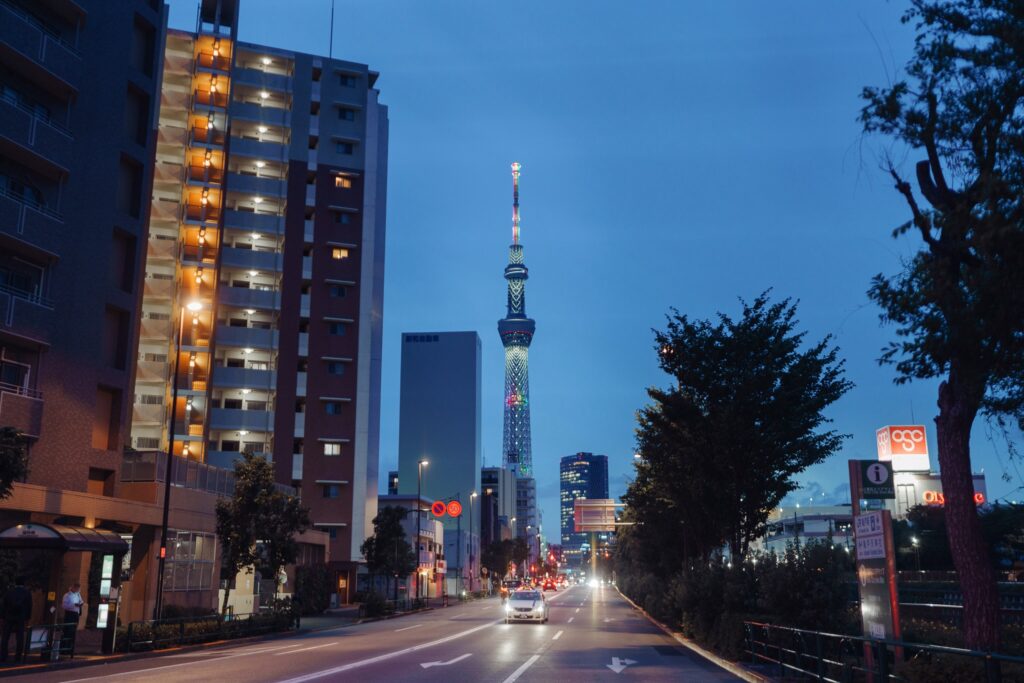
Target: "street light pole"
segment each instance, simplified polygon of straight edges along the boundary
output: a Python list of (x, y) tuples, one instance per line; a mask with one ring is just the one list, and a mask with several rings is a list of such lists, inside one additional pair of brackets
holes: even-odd
[(418, 460), (417, 492), (416, 507), (417, 527), (416, 550), (416, 571), (415, 575), (416, 589), (416, 596), (417, 602), (420, 598), (420, 568), (421, 564), (420, 549), (421, 536), (422, 532), (421, 527), (421, 497), (422, 475), (422, 468), (429, 463), (424, 459)]
[(470, 552), (469, 556), (470, 572), (470, 592), (473, 592), (474, 588), (474, 538), (473, 534), (474, 522), (473, 513), (474, 507), (473, 502), (478, 494), (474, 491), (472, 491), (469, 496), (470, 510)]
[(173, 472), (173, 452), (175, 429), (176, 407), (178, 396), (178, 379), (185, 313), (186, 308), (196, 314), (201, 308), (201, 303), (191, 302), (185, 306), (182, 306), (179, 312), (179, 328), (175, 346), (175, 357), (172, 381), (172, 399), (170, 409), (168, 444), (166, 458), (165, 478), (163, 502), (161, 538), (158, 562), (158, 571), (153, 620), (160, 620), (162, 612), (164, 579), (166, 562), (170, 501), (171, 483)]

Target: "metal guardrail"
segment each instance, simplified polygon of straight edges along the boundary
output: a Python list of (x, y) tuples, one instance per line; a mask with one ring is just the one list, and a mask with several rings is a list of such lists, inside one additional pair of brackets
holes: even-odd
[(744, 620), (744, 654), (753, 662), (776, 668), (779, 677), (793, 676), (806, 677), (829, 683), (851, 683), (864, 680), (879, 682), (904, 680), (897, 674), (898, 657), (908, 660), (944, 655), (974, 659), (983, 671), (986, 683), (1001, 683), (1003, 663), (1024, 665), (1024, 658), (952, 647), (879, 639), (806, 630)]
[(219, 613), (205, 616), (129, 622), (126, 633), (125, 648), (130, 652), (161, 649), (218, 640), (246, 637), (290, 629), (294, 623), (294, 616), (289, 612), (265, 612), (222, 617)]
[(0, 392), (13, 394), (33, 399), (40, 400), (42, 399), (42, 393), (39, 391), (25, 387), (5, 382), (0, 382)]

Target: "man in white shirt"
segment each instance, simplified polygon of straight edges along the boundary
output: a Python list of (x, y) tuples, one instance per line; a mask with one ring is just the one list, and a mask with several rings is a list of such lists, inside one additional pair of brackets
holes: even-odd
[(62, 640), (61, 649), (69, 652), (71, 658), (73, 658), (76, 632), (82, 609), (84, 603), (80, 591), (80, 583), (76, 582), (70, 586), (62, 601), (64, 629)]

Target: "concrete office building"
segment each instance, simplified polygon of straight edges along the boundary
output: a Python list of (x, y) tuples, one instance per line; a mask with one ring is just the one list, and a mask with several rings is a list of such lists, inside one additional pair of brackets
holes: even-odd
[(480, 510), (481, 518), (481, 547), (485, 547), (493, 542), (512, 538), (514, 519), (516, 515), (516, 480), (514, 471), (501, 467), (486, 467), (481, 470)]
[(573, 568), (580, 567), (585, 553), (590, 551), (590, 534), (576, 532), (574, 526), (574, 502), (579, 499), (608, 499), (608, 456), (583, 452), (572, 455), (560, 459), (560, 520), (562, 553), (566, 565)]
[[(422, 496), (431, 500), (460, 500), (463, 511), (458, 519), (444, 515), (446, 547), (448, 593), (453, 594), (460, 589), (478, 586), (478, 581), (470, 576), (470, 566), (479, 569), (479, 546), (473, 539), (480, 534), (481, 410), (481, 340), (476, 332), (430, 332), (402, 334), (398, 487), (400, 495), (416, 495), (419, 481)], [(424, 459), (430, 463), (420, 469), (418, 463)], [(470, 503), (473, 492), (478, 497)]]
[(202, 0), (199, 24), (194, 32), (170, 30), (166, 38), (154, 180), (145, 267), (132, 440), (135, 449), (171, 449), (182, 461), (228, 470), (244, 450), (272, 459), (278, 482), (297, 487), (316, 528), (329, 536), (329, 560), (339, 603), (351, 598), (363, 540), (371, 533), (377, 497), (381, 339), (388, 125), (387, 108), (378, 103), (377, 74), (364, 65), (238, 41), (238, 0)]
[[(124, 587), (121, 615), (124, 620), (144, 618), (152, 608), (156, 581), (152, 540), (161, 523), (160, 500), (151, 494), (147, 503), (121, 481), (122, 449), (128, 437), (146, 229), (156, 136), (155, 118), (159, 105), (160, 56), (166, 30), (163, 3), (151, 0), (55, 0), (34, 3), (0, 1), (0, 427), (15, 427), (29, 438), (29, 474), (0, 505), (0, 529), (27, 522), (77, 528), (97, 541), (90, 552), (128, 553), (125, 565), (133, 579)], [(50, 567), (49, 586), (79, 581), (88, 586), (89, 551), (66, 553), (60, 566)], [(206, 515), (194, 499), (182, 500), (182, 512), (196, 527), (212, 521), (212, 502)], [(201, 576), (208, 558), (202, 551), (193, 564)], [(160, 488), (153, 481), (139, 486), (149, 494)], [(63, 534), (36, 528), (38, 536)], [(88, 595), (86, 601), (95, 607), (100, 596)]]
[[(415, 549), (418, 545), (422, 548), (421, 561), (419, 567), (420, 597), (430, 598), (443, 596), (445, 587), (443, 583), (447, 571), (445, 552), (444, 524), (430, 512), (432, 500), (425, 497), (419, 499), (419, 522), (416, 518), (417, 499), (415, 495), (389, 495), (378, 498), (378, 509), (387, 506), (400, 507), (409, 511), (402, 523), (402, 527), (411, 546)], [(415, 597), (415, 589), (416, 575), (400, 577), (399, 599)], [(387, 583), (381, 581), (378, 585), (378, 589), (383, 590)], [(415, 542), (419, 533), (419, 544)]]

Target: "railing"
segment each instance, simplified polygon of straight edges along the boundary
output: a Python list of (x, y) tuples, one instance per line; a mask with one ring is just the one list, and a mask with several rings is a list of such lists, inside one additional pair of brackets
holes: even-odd
[(189, 180), (201, 182), (223, 183), (224, 178), (224, 174), (223, 170), (213, 166), (195, 165), (188, 166), (188, 172), (187, 176)]
[(21, 193), (16, 193), (8, 189), (0, 184), (0, 197), (6, 197), (24, 205), (40, 213), (56, 220), (63, 221), (62, 215), (58, 212), (48, 207), (37, 201), (26, 197)]
[(230, 71), (231, 59), (225, 56), (215, 55), (211, 52), (200, 52), (197, 61), (198, 65), (202, 67), (220, 70), (221, 71)]
[(40, 21), (33, 15), (23, 10), (17, 5), (7, 0), (0, 0), (0, 6), (2, 6), (45, 36), (49, 39), (57, 43), (74, 55), (80, 56), (79, 52), (73, 44), (66, 40), (55, 31), (51, 27)]
[(196, 142), (221, 146), (225, 145), (226, 139), (226, 135), (224, 131), (216, 129), (212, 129), (204, 127), (194, 126), (191, 130), (191, 134), (192, 142)]
[(5, 382), (0, 382), (0, 392), (13, 394), (33, 399), (40, 400), (42, 399), (42, 393), (39, 391), (25, 387)]
[(54, 309), (54, 304), (53, 300), (42, 296), (35, 292), (26, 291), (12, 286), (0, 283), (0, 292), (21, 299), (48, 309)]
[(36, 120), (43, 123), (69, 138), (74, 139), (71, 130), (65, 126), (56, 122), (48, 115), (30, 106), (15, 96), (6, 93), (0, 93), (0, 100), (1, 100), (28, 114)]
[[(235, 487), (234, 471), (175, 456), (172, 465), (171, 483), (182, 488), (201, 490), (222, 495), (233, 495)], [(128, 452), (123, 456), (121, 475), (121, 482), (161, 482), (165, 480), (167, 453), (162, 451)], [(274, 487), (276, 491), (292, 496), (297, 495), (294, 487), (285, 484), (275, 483)]]
[(290, 611), (273, 612), (222, 616), (216, 613), (206, 616), (130, 622), (128, 626), (124, 643), (126, 650), (130, 652), (159, 649), (219, 640), (245, 637), (290, 629), (295, 621)]
[(228, 103), (228, 95), (225, 93), (216, 92), (205, 90), (196, 90), (194, 93), (194, 102), (204, 106), (213, 106), (221, 108), (226, 108)]
[(210, 205), (194, 204), (190, 203), (185, 205), (185, 219), (204, 222), (207, 221), (215, 221), (219, 219), (220, 215), (220, 209)]
[[(869, 679), (879, 683), (905, 680), (899, 675), (901, 669), (928, 665), (941, 666), (954, 658), (976, 666), (976, 674), (983, 675), (986, 683), (1000, 683), (1005, 668), (1024, 666), (1024, 658), (950, 647), (813, 631), (750, 621), (744, 621), (744, 653), (752, 663), (758, 663), (774, 670), (779, 678), (807, 677), (830, 683), (851, 683)], [(897, 654), (903, 658), (897, 661)]]

